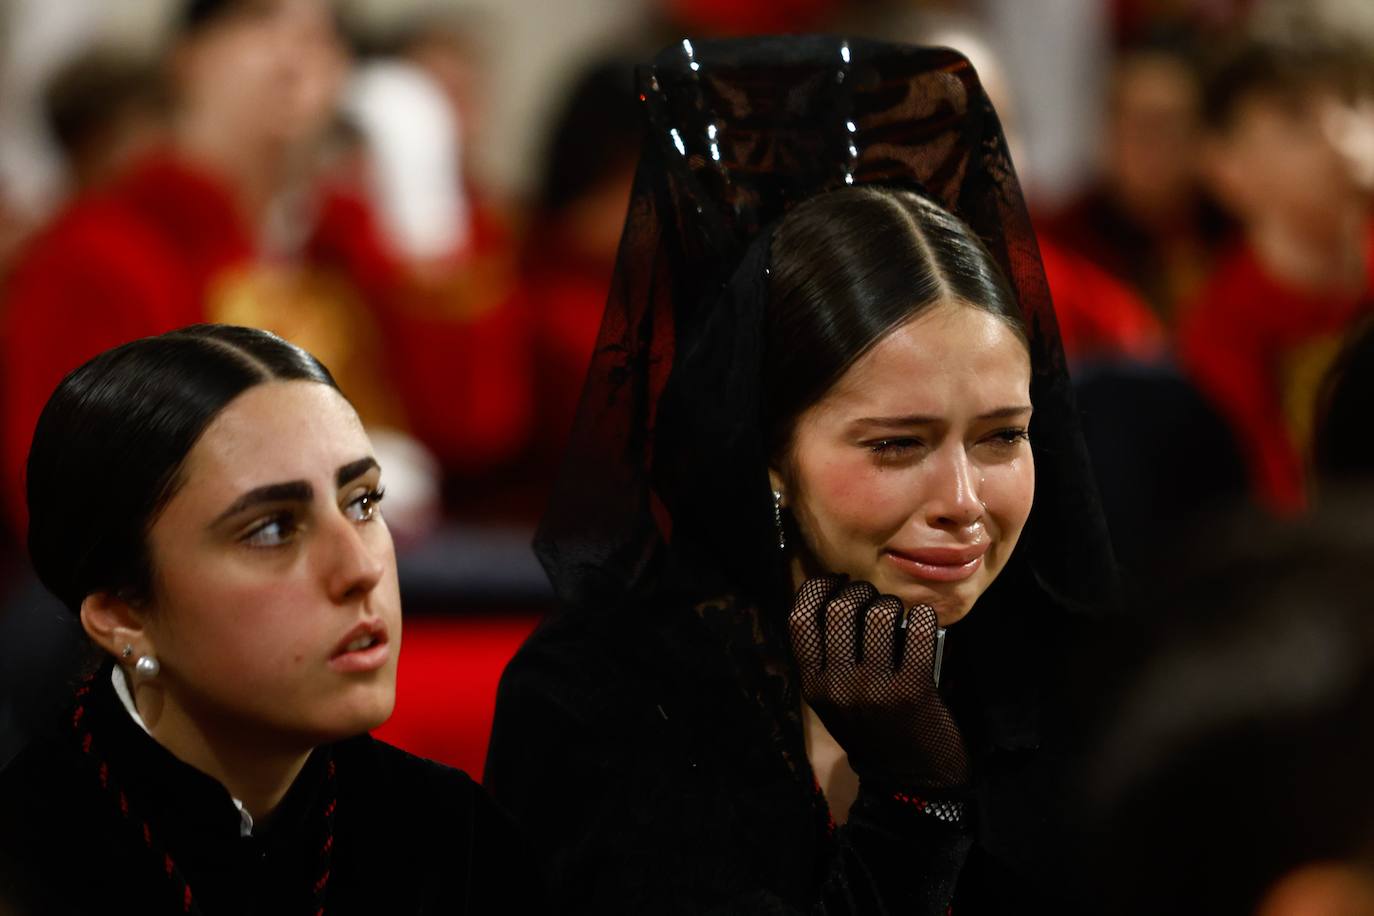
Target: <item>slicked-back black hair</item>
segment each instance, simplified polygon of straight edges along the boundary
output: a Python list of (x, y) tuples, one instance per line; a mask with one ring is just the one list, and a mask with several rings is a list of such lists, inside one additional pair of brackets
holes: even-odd
[(772, 241), (768, 330), (765, 336), (764, 406), (770, 454), (778, 456), (789, 439), (796, 419), (834, 384), (853, 363), (892, 330), (936, 304), (953, 300), (987, 312), (1003, 320), (1024, 344), (1027, 339), (1024, 318), (1009, 284), (981, 241), (963, 222), (913, 191), (865, 186), (831, 191), (801, 203), (780, 222)]
[(67, 375), (49, 399), (37, 424), (27, 464), (28, 548), (40, 581), (74, 612), (88, 595), (105, 591), (139, 601), (149, 596), (152, 573), (146, 533), (181, 483), (180, 470), (188, 453), (215, 417), (242, 392), (266, 381), (306, 380), (339, 388), (326, 368), (308, 353), (267, 331), (208, 323), (137, 340), (104, 352)]

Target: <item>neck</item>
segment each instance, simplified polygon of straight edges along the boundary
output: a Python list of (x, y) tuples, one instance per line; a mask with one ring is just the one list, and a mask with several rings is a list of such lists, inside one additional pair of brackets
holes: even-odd
[(220, 782), (232, 796), (240, 800), (258, 825), (268, 821), (303, 768), (313, 748), (298, 741), (282, 740), (279, 735), (264, 738), (263, 729), (227, 721), (209, 714), (193, 715), (161, 686), (146, 683), (134, 689), (135, 704), (152, 737), (177, 758)]
[(1276, 220), (1259, 224), (1248, 233), (1249, 241), (1260, 262), (1271, 275), (1290, 286), (1309, 292), (1356, 296), (1367, 288), (1366, 240), (1367, 227), (1362, 213), (1353, 212), (1333, 219), (1318, 231), (1305, 231), (1288, 223)]

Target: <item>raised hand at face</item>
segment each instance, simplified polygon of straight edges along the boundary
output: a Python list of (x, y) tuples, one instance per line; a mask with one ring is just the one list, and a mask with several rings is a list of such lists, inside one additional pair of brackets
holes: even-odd
[(938, 691), (937, 670), (941, 633), (934, 609), (924, 604), (907, 609), (897, 597), (880, 594), (872, 584), (829, 575), (809, 579), (800, 587), (788, 621), (792, 647), (801, 674), (804, 697), (849, 756), (850, 763), (860, 776), (907, 788), (947, 789), (968, 783), (968, 761), (962, 735)]

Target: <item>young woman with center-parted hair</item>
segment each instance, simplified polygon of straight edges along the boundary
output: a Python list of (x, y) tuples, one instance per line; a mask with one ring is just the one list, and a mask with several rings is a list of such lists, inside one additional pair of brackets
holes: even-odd
[(508, 817), (463, 773), (401, 752), (366, 735), (391, 714), (401, 639), (401, 612), (394, 549), (382, 512), (382, 473), (361, 422), (327, 370), (308, 353), (263, 330), (202, 324), (116, 347), (70, 373), (51, 397), (37, 426), (28, 464), (29, 551), (40, 580), (77, 616), (103, 661), (77, 686), (71, 709), (0, 774), (0, 901), (23, 913), (136, 911), (142, 913), (438, 913), (537, 912), (538, 884)]
[(1043, 272), (997, 120), (968, 62), (953, 52), (826, 36), (679, 42), (638, 73), (646, 131), (611, 290), (560, 481), (535, 544), (561, 602), (512, 659), (501, 680), (485, 782), (530, 832), (565, 913), (947, 914), (1067, 912), (1082, 883), (1064, 879), (1070, 870), (1072, 721), (1077, 715), (1066, 631), (1111, 604), (1115, 579), (1079, 433)]

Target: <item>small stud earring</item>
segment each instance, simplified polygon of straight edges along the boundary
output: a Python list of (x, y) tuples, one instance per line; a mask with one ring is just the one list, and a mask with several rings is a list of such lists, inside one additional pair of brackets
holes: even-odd
[(160, 665), (154, 655), (140, 655), (135, 665), (135, 671), (141, 676), (147, 678), (152, 678), (157, 676), (160, 671)]
[(131, 657), (133, 653), (133, 646), (126, 643), (121, 652), (121, 656), (123, 659), (127, 659)]
[(780, 490), (773, 490), (772, 493), (774, 509), (774, 517), (778, 538), (778, 546), (780, 550), (786, 550), (786, 542), (781, 509), (781, 504), (783, 495)]

